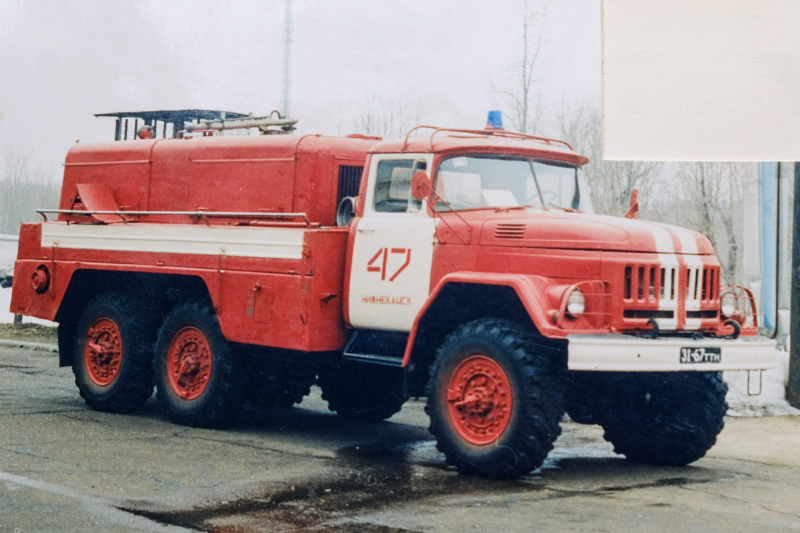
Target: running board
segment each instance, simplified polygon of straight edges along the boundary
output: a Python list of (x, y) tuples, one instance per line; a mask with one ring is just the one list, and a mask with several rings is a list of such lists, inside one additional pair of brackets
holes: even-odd
[(391, 332), (380, 332), (368, 330), (362, 330), (354, 332), (343, 352), (343, 358), (345, 359), (386, 366), (401, 367), (406, 343), (408, 338), (407, 334)]
[(399, 358), (388, 356), (369, 354), (363, 354), (349, 353), (345, 352), (343, 356), (345, 359), (389, 366), (400, 367), (402, 366), (402, 358)]

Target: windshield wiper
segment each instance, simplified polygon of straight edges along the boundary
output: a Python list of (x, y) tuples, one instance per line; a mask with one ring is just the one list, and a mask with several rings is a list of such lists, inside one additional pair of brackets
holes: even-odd
[(568, 207), (565, 207), (554, 203), (550, 203), (547, 207), (554, 207), (562, 210), (566, 212), (574, 213), (578, 213), (582, 211)]
[(535, 206), (531, 204), (524, 204), (526, 205), (512, 206), (497, 206), (493, 207), (497, 213), (498, 212), (516, 210), (523, 210), (528, 208), (541, 207), (539, 206)]
[(582, 211), (575, 209), (571, 208), (562, 206), (554, 203), (551, 203), (545, 206), (528, 204), (517, 206), (512, 206), (496, 207), (494, 208), (496, 212), (499, 212), (515, 210), (522, 210), (530, 208), (540, 208), (546, 210), (551, 207), (559, 209), (566, 212), (573, 213), (579, 213)]

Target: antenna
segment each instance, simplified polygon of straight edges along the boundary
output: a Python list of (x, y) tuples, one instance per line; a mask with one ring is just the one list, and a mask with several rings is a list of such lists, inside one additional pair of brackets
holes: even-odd
[(284, 116), (289, 116), (290, 110), (290, 101), (289, 97), (290, 91), (290, 61), (292, 34), (291, 0), (285, 0), (284, 56), (283, 67), (283, 96), (282, 107)]

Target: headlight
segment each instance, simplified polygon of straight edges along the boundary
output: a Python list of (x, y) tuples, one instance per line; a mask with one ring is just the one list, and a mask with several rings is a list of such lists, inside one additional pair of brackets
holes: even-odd
[(736, 295), (731, 292), (723, 292), (720, 298), (720, 304), (719, 309), (723, 317), (728, 318), (732, 317), (736, 312)]
[(726, 292), (721, 295), (721, 303), (720, 310), (723, 317), (728, 318), (732, 316), (736, 311), (736, 296), (731, 292)]
[(567, 301), (566, 312), (567, 316), (574, 319), (579, 318), (584, 313), (586, 305), (586, 300), (582, 291), (578, 289), (574, 289), (569, 296)]

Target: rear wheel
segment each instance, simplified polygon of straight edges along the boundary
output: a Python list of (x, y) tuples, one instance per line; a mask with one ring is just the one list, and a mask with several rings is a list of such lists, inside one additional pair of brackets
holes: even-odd
[(289, 408), (302, 402), (305, 396), (309, 394), (312, 386), (316, 381), (316, 375), (313, 371), (301, 368), (291, 369), (284, 366), (277, 366), (275, 362), (269, 359), (255, 357), (244, 354), (238, 354), (237, 364), (241, 363), (249, 371), (242, 376), (243, 384), (243, 399), (246, 406), (258, 410), (277, 408)]
[(438, 352), (431, 370), (426, 411), (430, 417), (430, 429), (437, 439), (437, 447), (460, 472), (496, 478), (512, 478), (529, 473), (542, 464), (560, 433), (560, 421), (565, 411), (557, 350), (539, 344), (534, 337), (512, 322), (503, 320), (483, 319), (462, 326), (449, 336)]
[(276, 407), (281, 408), (289, 408), (302, 402), (305, 396), (310, 394), (312, 385), (316, 382), (316, 376), (312, 373), (292, 372), (278, 373), (275, 379), (275, 383), (268, 394), (269, 401)]
[(74, 343), (70, 350), (73, 357), (73, 371), (80, 394), (88, 405), (98, 410), (112, 412), (121, 412), (134, 410), (146, 402), (153, 392), (152, 346), (155, 335), (155, 321), (139, 302), (129, 294), (118, 292), (109, 292), (98, 295), (88, 303), (74, 329), (65, 327), (64, 331), (74, 332)]
[(239, 389), (234, 382), (236, 377), (230, 348), (228, 343), (222, 335), (216, 315), (211, 307), (199, 302), (188, 302), (177, 306), (168, 313), (159, 331), (156, 344), (157, 366), (156, 373), (157, 395), (170, 419), (179, 424), (194, 426), (218, 425), (226, 421), (235, 405)]
[(605, 416), (601, 424), (605, 431), (605, 439), (613, 444), (616, 452), (624, 455), (631, 461), (663, 465), (682, 466), (698, 460), (715, 444), (717, 435), (723, 428), (727, 406), (725, 399), (727, 388), (720, 372), (689, 372), (685, 373), (634, 373), (621, 375), (614, 388), (614, 400), (616, 404)]

